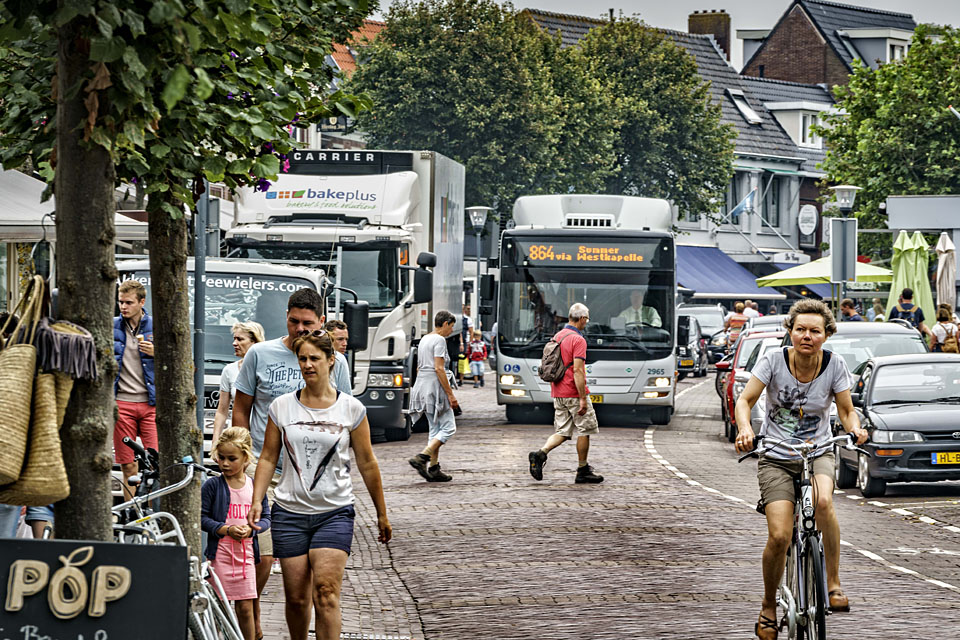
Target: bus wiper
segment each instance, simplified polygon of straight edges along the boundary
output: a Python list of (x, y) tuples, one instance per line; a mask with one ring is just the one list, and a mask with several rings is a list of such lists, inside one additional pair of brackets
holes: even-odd
[(960, 403), (960, 396), (946, 396), (948, 397), (935, 398), (929, 401), (933, 403)]
[(621, 334), (611, 333), (590, 333), (588, 337), (601, 338), (609, 338), (623, 340), (638, 348), (645, 353), (649, 353), (649, 348), (643, 344), (641, 340), (632, 336)]

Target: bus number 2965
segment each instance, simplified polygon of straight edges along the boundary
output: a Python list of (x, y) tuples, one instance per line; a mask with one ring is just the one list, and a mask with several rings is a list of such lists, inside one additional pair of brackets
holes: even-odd
[(648, 368), (647, 373), (647, 375), (665, 375), (665, 369), (659, 368), (660, 369)]

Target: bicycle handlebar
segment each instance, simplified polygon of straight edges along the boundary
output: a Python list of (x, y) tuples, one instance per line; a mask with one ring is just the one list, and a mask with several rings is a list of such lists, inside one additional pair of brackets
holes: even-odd
[(121, 440), (125, 445), (134, 451), (134, 453), (138, 455), (143, 458), (146, 458), (147, 456), (145, 449), (138, 443), (134, 440), (126, 436)]
[(185, 466), (187, 470), (186, 475), (183, 479), (178, 482), (141, 496), (137, 496), (130, 500), (121, 504), (112, 507), (111, 511), (118, 514), (128, 508), (136, 506), (176, 492), (187, 486), (192, 482), (195, 473), (198, 469), (202, 473), (213, 476), (221, 474), (210, 470), (195, 462), (192, 456), (185, 456), (180, 463), (176, 464), (172, 466)]
[(788, 442), (791, 440), (798, 440), (794, 437), (789, 437), (781, 440), (758, 451), (756, 447), (759, 440), (763, 438), (762, 434), (754, 439), (754, 450), (745, 454), (738, 459), (738, 463), (752, 456), (758, 456), (766, 453), (781, 445), (787, 447), (795, 452), (800, 458), (805, 458), (814, 452), (836, 443), (846, 441), (844, 447), (848, 450), (860, 452), (867, 456), (871, 456), (870, 452), (855, 445), (852, 433), (846, 433), (834, 437), (815, 445), (810, 445), (805, 442), (799, 442), (801, 448)]

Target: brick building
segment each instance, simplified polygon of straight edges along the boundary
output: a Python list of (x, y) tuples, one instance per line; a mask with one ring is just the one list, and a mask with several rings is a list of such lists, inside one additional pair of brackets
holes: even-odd
[(743, 41), (743, 75), (783, 80), (809, 84), (824, 84), (829, 87), (846, 84), (857, 60), (873, 68), (906, 56), (916, 23), (911, 15), (819, 0), (794, 0), (772, 29), (737, 30), (737, 37)]

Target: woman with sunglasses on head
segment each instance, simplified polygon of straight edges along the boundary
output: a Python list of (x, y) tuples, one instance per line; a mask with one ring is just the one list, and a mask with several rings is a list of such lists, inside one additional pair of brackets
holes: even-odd
[(356, 399), (337, 390), (329, 381), (336, 359), (331, 336), (322, 330), (312, 332), (294, 341), (293, 346), (304, 381), (303, 389), (277, 397), (269, 407), (267, 429), (254, 483), (254, 497), (248, 520), (252, 527), (260, 517), (260, 506), (274, 472), (281, 450), (286, 454), (276, 491), (272, 515), (273, 551), (282, 567), (288, 629), (292, 640), (307, 640), (311, 610), (316, 610), (316, 638), (333, 640), (340, 638), (341, 620), (339, 601), (343, 574), (351, 547), (355, 515), (349, 449), (353, 448), (357, 466), (376, 509), (380, 543), (391, 539), (392, 530), (387, 517), (379, 467), (373, 452), (365, 407)]

